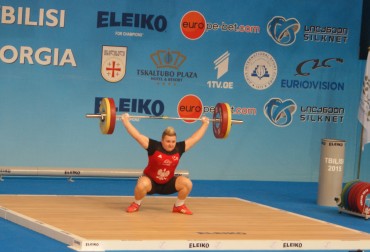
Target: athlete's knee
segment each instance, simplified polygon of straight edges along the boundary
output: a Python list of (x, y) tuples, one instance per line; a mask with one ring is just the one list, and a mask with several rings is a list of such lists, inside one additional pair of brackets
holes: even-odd
[(150, 179), (144, 176), (142, 177), (140, 177), (137, 182), (136, 188), (141, 191), (150, 191), (151, 187), (151, 183)]
[(181, 176), (177, 178), (176, 184), (176, 188), (178, 191), (181, 190), (186, 190), (190, 192), (192, 189), (193, 185), (192, 181), (188, 178)]
[(190, 192), (192, 190), (193, 184), (191, 180), (189, 179), (187, 179), (186, 182), (186, 186)]

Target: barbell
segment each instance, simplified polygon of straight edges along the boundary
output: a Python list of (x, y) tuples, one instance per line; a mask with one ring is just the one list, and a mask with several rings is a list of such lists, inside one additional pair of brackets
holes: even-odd
[[(232, 115), (230, 105), (227, 103), (217, 103), (214, 110), (213, 117), (209, 121), (213, 122), (213, 132), (215, 137), (221, 139), (227, 138), (230, 132), (232, 124), (242, 124), (243, 120), (232, 119)], [(116, 108), (114, 100), (106, 97), (102, 99), (99, 108), (99, 114), (86, 114), (85, 117), (88, 118), (95, 118), (99, 119), (99, 124), (100, 130), (102, 134), (112, 134), (114, 131), (116, 121), (121, 120), (120, 116), (116, 117)], [(164, 116), (151, 116), (129, 115), (129, 118), (138, 119), (153, 119), (176, 120), (184, 120), (201, 121), (201, 118), (184, 118)]]

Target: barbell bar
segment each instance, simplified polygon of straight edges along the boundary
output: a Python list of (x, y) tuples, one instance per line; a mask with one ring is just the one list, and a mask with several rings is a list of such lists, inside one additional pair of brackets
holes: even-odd
[[(136, 119), (154, 119), (173, 120), (185, 120), (194, 121), (200, 121), (203, 119), (199, 118), (181, 118), (177, 117), (161, 116), (145, 116), (133, 115), (129, 115), (129, 118)], [(88, 118), (98, 118), (104, 120), (106, 114), (86, 114), (85, 117)], [(233, 119), (231, 121), (232, 124), (241, 124), (245, 122), (243, 120)], [(209, 121), (212, 122), (218, 122), (222, 120), (218, 119), (209, 118)], [(116, 116), (116, 121), (120, 121), (121, 120), (121, 116)]]
[[(213, 114), (213, 118), (208, 119), (213, 122), (213, 132), (216, 138), (223, 139), (227, 138), (231, 129), (231, 124), (242, 124), (244, 120), (238, 120), (232, 119), (231, 109), (228, 103), (217, 103)], [(113, 98), (103, 98), (101, 101), (98, 114), (86, 114), (85, 117), (88, 118), (95, 118), (100, 119), (99, 125), (102, 134), (112, 134), (114, 130), (116, 121), (121, 120), (121, 116), (116, 116), (116, 107)], [(184, 118), (164, 116), (148, 116), (130, 115), (129, 118), (144, 119), (156, 119), (173, 120), (196, 121), (201, 121), (201, 118)]]

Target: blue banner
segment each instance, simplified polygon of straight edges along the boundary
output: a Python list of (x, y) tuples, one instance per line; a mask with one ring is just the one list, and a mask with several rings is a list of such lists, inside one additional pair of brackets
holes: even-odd
[[(220, 102), (230, 104), (233, 118), (243, 120), (243, 124), (234, 124), (227, 139), (214, 138), (211, 126), (200, 143), (183, 156), (178, 168), (189, 170), (192, 179), (299, 181), (318, 181), (321, 138), (341, 139), (347, 143), (344, 164), (337, 169), (344, 169), (344, 181), (357, 177), (359, 142), (359, 127), (357, 112), (361, 91), (364, 63), (358, 59), (362, 1), (308, 1), (276, 0), (272, 1), (242, 0), (227, 1), (223, 0), (182, 1), (160, 0), (110, 0), (46, 1), (2, 1), (0, 8), (0, 108), (0, 166), (94, 167), (99, 168), (144, 168), (147, 162), (146, 152), (128, 135), (118, 120), (113, 135), (101, 135), (99, 128), (99, 119), (85, 119), (85, 113), (97, 113), (102, 96), (114, 98), (118, 114), (127, 113), (134, 115), (188, 117), (212, 116), (216, 104)], [(159, 139), (164, 128), (170, 124), (177, 130), (179, 139), (186, 139), (200, 126), (199, 122), (142, 119), (133, 123), (144, 135)]]

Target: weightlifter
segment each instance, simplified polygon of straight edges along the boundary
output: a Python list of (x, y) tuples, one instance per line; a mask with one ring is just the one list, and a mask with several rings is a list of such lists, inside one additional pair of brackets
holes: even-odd
[(206, 116), (201, 118), (202, 125), (188, 138), (184, 141), (177, 142), (176, 133), (173, 127), (168, 127), (163, 131), (161, 141), (157, 141), (142, 134), (131, 124), (129, 114), (126, 113), (122, 115), (121, 119), (126, 130), (148, 153), (148, 163), (141, 176), (138, 180), (134, 190), (134, 200), (126, 210), (129, 213), (135, 212), (139, 211), (143, 198), (147, 195), (158, 194), (169, 194), (178, 193), (177, 199), (173, 207), (173, 212), (191, 215), (192, 211), (187, 208), (185, 201), (192, 189), (192, 183), (190, 179), (184, 176), (178, 176), (174, 174), (177, 166), (183, 153), (187, 151), (195, 145), (204, 135), (207, 130), (209, 124), (209, 120)]

